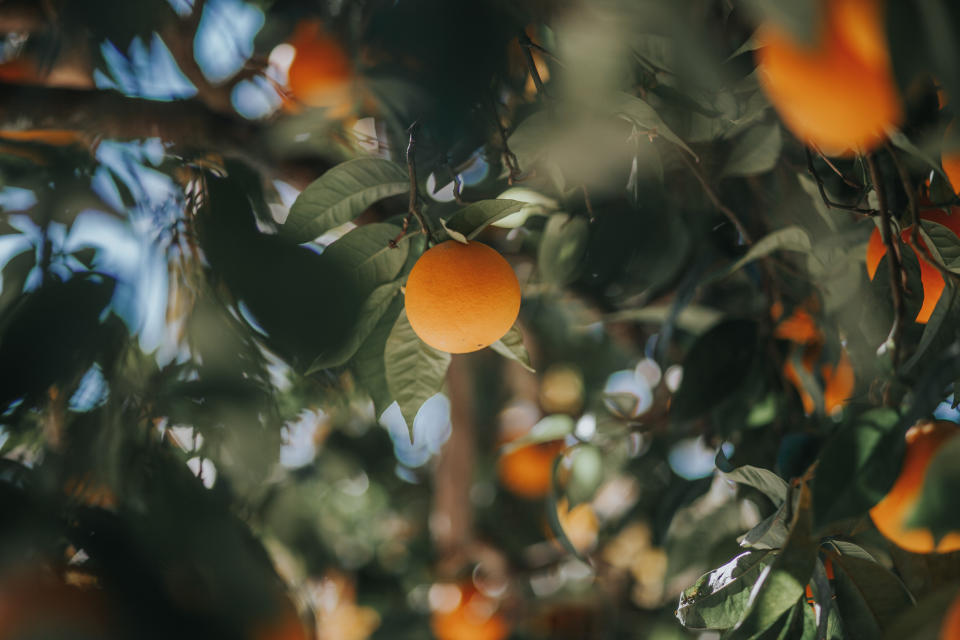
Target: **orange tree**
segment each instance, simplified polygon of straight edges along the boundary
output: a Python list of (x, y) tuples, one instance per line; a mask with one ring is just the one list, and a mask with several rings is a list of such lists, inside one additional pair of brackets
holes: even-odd
[(0, 638), (487, 638), (752, 638), (953, 638), (957, 632), (960, 527), (956, 384), (960, 377), (960, 204), (957, 193), (960, 8), (947, 1), (816, 0), (390, 1), (194, 0), (6, 2), (0, 10)]

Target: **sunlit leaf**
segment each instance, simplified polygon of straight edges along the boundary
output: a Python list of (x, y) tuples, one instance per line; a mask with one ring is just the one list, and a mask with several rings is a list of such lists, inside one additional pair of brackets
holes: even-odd
[(523, 208), (527, 203), (514, 200), (500, 199), (484, 200), (472, 203), (459, 210), (449, 217), (445, 222), (446, 228), (462, 233), (467, 239), (473, 239), (489, 225)]
[(387, 385), (391, 395), (398, 404), (409, 428), (412, 428), (414, 418), (424, 402), (432, 396), (441, 391), (451, 358), (450, 354), (430, 347), (417, 336), (411, 327), (405, 311), (400, 314), (387, 339), (384, 354), (384, 362)]
[(326, 231), (353, 219), (374, 203), (388, 197), (408, 192), (410, 185), (406, 167), (383, 159), (370, 157), (353, 159), (333, 167), (312, 183), (299, 195), (281, 229), (282, 233), (295, 242), (306, 242), (320, 236)]
[(747, 551), (734, 558), (725, 565), (704, 575), (692, 586), (683, 592), (676, 614), (681, 624), (690, 629), (728, 629), (737, 624), (747, 610), (751, 591), (756, 581), (775, 556), (767, 551)]

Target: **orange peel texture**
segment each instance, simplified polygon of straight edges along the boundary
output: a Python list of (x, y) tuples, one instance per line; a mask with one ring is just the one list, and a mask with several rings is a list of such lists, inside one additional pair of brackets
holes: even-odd
[(437, 245), (427, 251), (417, 260), (408, 277), (405, 293), (407, 317), (415, 333), (427, 344), (437, 349), (451, 353), (467, 353), (487, 347), (501, 338), (510, 330), (519, 313), (521, 298), (520, 285), (509, 263), (495, 250), (479, 242), (464, 244), (450, 240)]

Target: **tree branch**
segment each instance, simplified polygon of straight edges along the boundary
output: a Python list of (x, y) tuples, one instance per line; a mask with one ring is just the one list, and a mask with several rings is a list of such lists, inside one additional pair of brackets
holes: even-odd
[[(827, 207), (851, 212), (868, 216), (873, 216), (877, 214), (877, 210), (838, 203), (831, 200), (826, 192), (824, 182), (816, 170), (813, 161), (813, 157), (809, 147), (805, 147), (808, 171), (814, 179), (816, 183), (822, 200)], [(849, 184), (843, 176), (838, 172), (842, 179)]]
[(890, 211), (887, 206), (886, 194), (874, 155), (867, 155), (865, 158), (874, 187), (877, 193), (881, 222), (880, 229), (882, 238), (887, 250), (888, 266), (894, 311), (894, 320), (887, 339), (887, 344), (892, 346), (892, 359), (894, 370), (898, 367), (900, 355), (900, 347), (902, 331), (905, 323), (905, 311), (901, 261), (897, 238), (893, 234)]

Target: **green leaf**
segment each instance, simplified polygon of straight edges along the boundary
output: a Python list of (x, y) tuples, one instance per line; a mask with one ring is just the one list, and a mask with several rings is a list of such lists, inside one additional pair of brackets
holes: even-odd
[(586, 251), (588, 239), (588, 224), (584, 218), (571, 216), (564, 213), (550, 215), (542, 236), (538, 253), (538, 269), (543, 280), (554, 285), (562, 286), (574, 280), (581, 266)]
[(741, 537), (738, 541), (741, 547), (760, 550), (779, 549), (784, 545), (789, 533), (788, 526), (788, 505), (784, 502), (775, 512), (763, 520)]
[(585, 444), (576, 447), (572, 452), (567, 455), (571, 465), (569, 480), (565, 488), (570, 508), (592, 499), (604, 478), (604, 462), (602, 453), (596, 446)]
[(505, 455), (526, 446), (559, 440), (572, 433), (575, 427), (575, 422), (570, 416), (563, 414), (555, 414), (544, 417), (539, 421), (523, 436), (511, 441), (502, 447), (500, 455)]
[(902, 611), (899, 616), (889, 624), (884, 640), (902, 640), (908, 638), (912, 640), (945, 640), (941, 632), (941, 624), (948, 610), (959, 595), (955, 583), (924, 595), (915, 606)]
[(937, 542), (946, 534), (960, 531), (960, 510), (956, 506), (957, 497), (960, 493), (960, 467), (957, 463), (960, 458), (960, 438), (954, 436), (936, 452), (927, 468), (920, 497), (912, 511), (907, 517), (906, 525), (911, 528), (929, 528)]
[(499, 340), (491, 345), (491, 349), (505, 358), (518, 362), (522, 366), (529, 372), (536, 372), (532, 366), (529, 355), (524, 345), (522, 332), (517, 324), (513, 324), (515, 325)]
[(834, 437), (826, 443), (820, 455), (817, 470), (812, 485), (814, 521), (817, 528), (849, 518), (860, 518), (885, 495), (894, 482), (903, 454), (903, 429), (897, 412), (891, 409), (877, 408), (864, 412), (842, 427)]
[(692, 150), (678, 135), (669, 128), (652, 106), (641, 98), (625, 93), (618, 93), (612, 101), (614, 113), (625, 119), (641, 130), (657, 134), (689, 153), (696, 160), (697, 156)]
[(475, 202), (470, 204), (456, 212), (448, 218), (445, 224), (446, 228), (463, 234), (468, 240), (474, 238), (489, 225), (519, 210), (529, 204), (520, 201), (504, 199), (494, 199)]
[(798, 41), (812, 44), (817, 36), (817, 26), (820, 22), (820, 12), (819, 5), (814, 2), (797, 2), (793, 0), (748, 0), (746, 6), (756, 15), (758, 20), (771, 21), (790, 32)]
[(946, 176), (942, 168), (938, 159), (909, 140), (909, 138), (898, 129), (888, 128), (886, 132), (888, 137), (893, 144), (913, 156), (921, 160), (940, 175), (946, 179)]
[(574, 545), (566, 533), (559, 518), (557, 484), (556, 479), (559, 466), (564, 458), (558, 455), (553, 464), (552, 469), (551, 476), (553, 480), (550, 491), (545, 502), (548, 523), (557, 540), (566, 551), (582, 562), (592, 566), (589, 559), (582, 554)]
[(918, 344), (912, 355), (902, 366), (903, 372), (912, 372), (916, 366), (928, 361), (928, 355), (933, 348), (945, 346), (955, 339), (960, 313), (960, 307), (957, 303), (956, 287), (951, 283), (947, 283), (928, 321), (924, 327)]
[(777, 507), (785, 502), (789, 487), (786, 482), (772, 471), (751, 465), (744, 465), (724, 474), (725, 478), (734, 482), (752, 487), (765, 494)]
[(423, 403), (441, 390), (451, 358), (450, 354), (431, 347), (422, 341), (413, 330), (404, 311), (400, 314), (387, 339), (384, 354), (384, 362), (387, 385), (391, 396), (397, 402), (409, 428), (412, 430), (413, 420)]
[(386, 311), (376, 324), (366, 339), (359, 347), (348, 364), (358, 383), (371, 397), (374, 403), (376, 415), (379, 417), (382, 413), (393, 401), (388, 386), (384, 367), (386, 342), (403, 308), (403, 296), (394, 296)]
[(468, 240), (466, 236), (458, 231), (454, 229), (449, 228), (446, 222), (442, 219), (440, 219), (440, 223), (444, 230), (451, 239), (462, 244), (468, 244)]
[(404, 235), (395, 246), (391, 246), (392, 241), (402, 232), (399, 226), (385, 223), (371, 223), (352, 230), (327, 247), (323, 254), (326, 259), (332, 260), (352, 273), (358, 287), (364, 290), (370, 290), (396, 278), (406, 262), (409, 252), (409, 241), (411, 234)]
[(889, 628), (899, 614), (913, 605), (913, 599), (899, 578), (877, 562), (854, 556), (835, 554), (831, 558), (834, 567), (836, 599), (848, 638), (868, 640), (881, 637), (883, 632)]
[(518, 124), (507, 140), (511, 150), (516, 156), (522, 171), (529, 171), (531, 165), (540, 159), (546, 152), (554, 136), (556, 118), (544, 109), (532, 114)]
[(686, 420), (696, 418), (729, 398), (741, 384), (748, 374), (753, 363), (758, 327), (754, 321), (742, 319), (728, 319), (716, 325), (696, 340), (683, 361), (683, 375), (680, 387), (674, 396), (671, 413), (674, 420)]
[(361, 307), (356, 326), (348, 338), (332, 351), (322, 354), (314, 360), (307, 371), (308, 374), (324, 369), (342, 365), (352, 358), (362, 344), (369, 336), (373, 332), (374, 328), (390, 307), (400, 290), (400, 280), (381, 285), (373, 290)]
[(296, 242), (307, 242), (321, 235), (328, 230), (352, 220), (375, 202), (388, 197), (408, 192), (410, 185), (406, 168), (396, 163), (378, 158), (368, 157), (349, 160), (330, 169), (306, 188), (295, 201), (285, 222), (281, 228), (281, 233)]
[(736, 625), (746, 612), (752, 588), (763, 571), (772, 561), (776, 554), (766, 551), (745, 551), (726, 564), (702, 576), (697, 582), (682, 593), (676, 615), (681, 624), (690, 629), (727, 629)]
[[(926, 235), (932, 243), (947, 269), (960, 274), (960, 238), (952, 230), (945, 226), (928, 220), (923, 220), (921, 234)], [(952, 215), (960, 215), (955, 213)]]
[(817, 557), (817, 544), (812, 534), (812, 519), (809, 488), (805, 484), (800, 486), (800, 492), (789, 536), (784, 547), (774, 560), (761, 574), (751, 592), (747, 614), (737, 625), (729, 636), (729, 640), (751, 638), (769, 628), (803, 597), (805, 588), (813, 573)]
[(770, 233), (753, 244), (745, 255), (731, 265), (727, 270), (727, 274), (735, 272), (747, 264), (758, 259), (766, 256), (778, 250), (784, 250), (810, 253), (812, 245), (809, 236), (805, 230), (797, 226), (790, 226)]
[(780, 128), (776, 122), (757, 124), (738, 137), (721, 172), (721, 177), (748, 176), (760, 174), (771, 170), (776, 164), (781, 152), (782, 144), (782, 138)]

